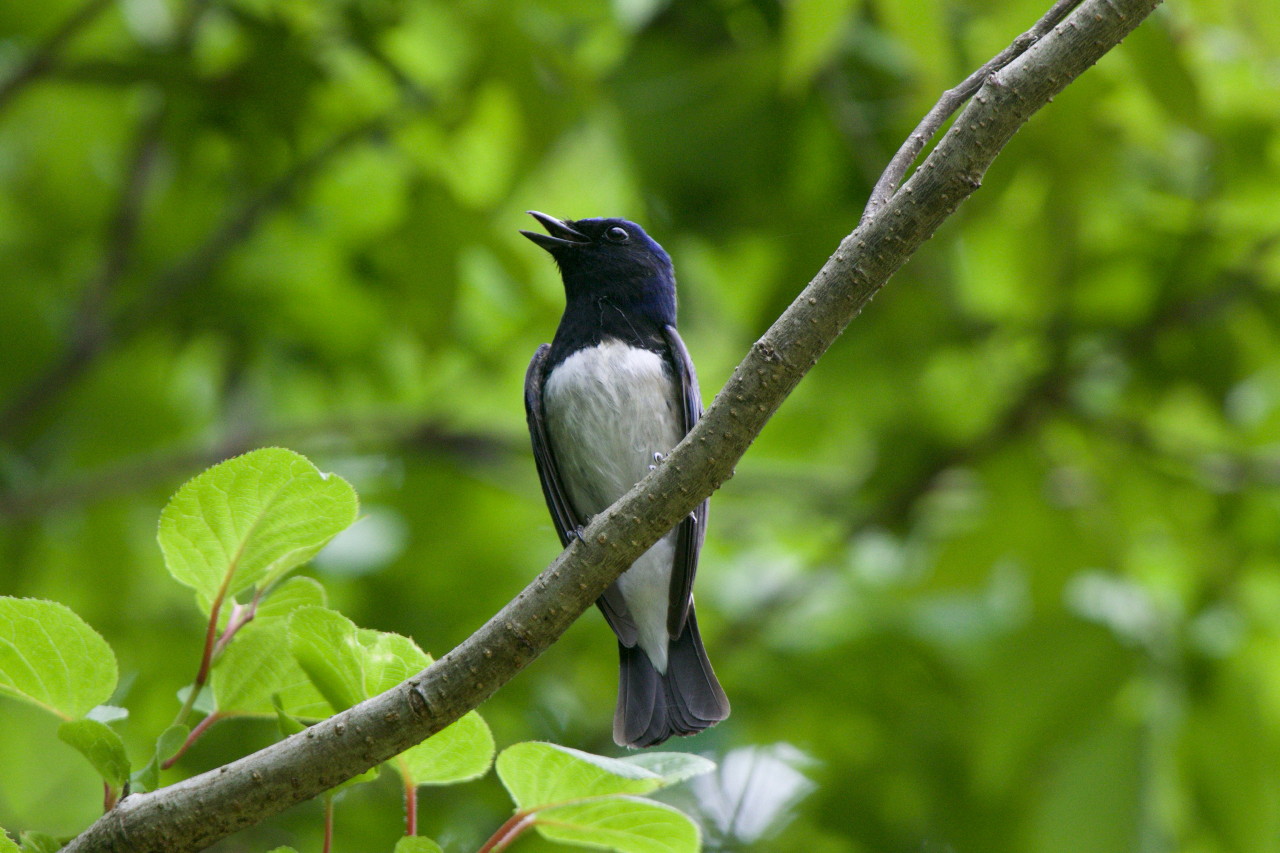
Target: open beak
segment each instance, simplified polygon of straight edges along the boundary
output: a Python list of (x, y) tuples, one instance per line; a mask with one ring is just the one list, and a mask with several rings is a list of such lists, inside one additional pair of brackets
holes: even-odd
[(521, 230), (521, 234), (548, 251), (553, 251), (558, 248), (578, 246), (590, 243), (590, 238), (576, 230), (565, 222), (543, 213), (536, 211), (527, 212), (540, 222), (548, 233), (544, 234), (536, 232)]

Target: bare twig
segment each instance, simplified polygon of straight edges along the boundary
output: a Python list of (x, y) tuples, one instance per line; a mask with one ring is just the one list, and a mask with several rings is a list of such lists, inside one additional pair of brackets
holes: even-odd
[(147, 313), (162, 307), (194, 285), (206, 280), (230, 252), (251, 236), (264, 218), (292, 198), (299, 188), (314, 177), (337, 157), (355, 145), (390, 129), (394, 121), (392, 115), (384, 115), (358, 124), (339, 133), (297, 163), (246, 203), (199, 246), (156, 278), (149, 286), (145, 287), (135, 303), (121, 313), (130, 320), (122, 320), (120, 326), (123, 335), (145, 325)]
[(483, 702), (554, 642), (632, 562), (732, 475), (738, 460), (797, 383), (885, 282), (979, 184), (983, 174), (1021, 124), (1139, 24), (1157, 6), (1157, 0), (1085, 0), (1077, 11), (1023, 54), (990, 78), (907, 185), (849, 235), (801, 294), (747, 354), (701, 420), (659, 466), (609, 509), (597, 515), (582, 533), (539, 577), (467, 640), (425, 670), (395, 688), (245, 758), (159, 790), (129, 797), (64, 848), (69, 853), (106, 850), (139, 852), (197, 850), (230, 833), (320, 793), (384, 761), (437, 732)]
[(883, 207), (898, 188), (902, 180), (925, 146), (951, 115), (968, 101), (991, 75), (1007, 65), (1047, 33), (1080, 4), (1080, 0), (1058, 0), (1050, 10), (1030, 29), (1014, 40), (1011, 44), (955, 87), (946, 91), (916, 127), (895, 154), (875, 185), (863, 214), (864, 219)]
[(38, 409), (53, 390), (64, 385), (107, 346), (110, 330), (107, 308), (111, 292), (124, 274), (136, 243), (138, 225), (148, 182), (153, 174), (166, 110), (161, 105), (143, 119), (130, 154), (115, 211), (107, 227), (103, 258), (98, 270), (83, 287), (80, 300), (70, 323), (69, 347), (46, 371), (19, 391), (0, 412), (0, 438), (8, 437)]
[(80, 506), (159, 484), (176, 484), (196, 471), (260, 446), (282, 445), (315, 452), (397, 444), (401, 448), (448, 456), (467, 463), (490, 464), (510, 458), (526, 444), (495, 435), (458, 431), (442, 421), (420, 416), (383, 415), (339, 418), (313, 423), (243, 431), (207, 447), (182, 449), (130, 459), (63, 481), (0, 493), (0, 518), (28, 518), (70, 507)]
[[(97, 272), (85, 285), (70, 324), (69, 345), (62, 355), (42, 374), (25, 386), (0, 412), (0, 439), (12, 436), (54, 391), (63, 387), (97, 357), (109, 344), (113, 324), (109, 308), (111, 294), (126, 273), (138, 241), (138, 229), (148, 185), (154, 174), (168, 108), (167, 102), (161, 100), (140, 122), (123, 171), (124, 177), (114, 211), (107, 225), (102, 261)], [(169, 50), (176, 54), (187, 54), (192, 46), (197, 25), (209, 0), (194, 0), (186, 6)]]
[(300, 186), (313, 177), (333, 159), (357, 143), (388, 128), (392, 122), (388, 116), (361, 123), (338, 134), (295, 165), (246, 203), (202, 243), (142, 288), (138, 297), (112, 312), (115, 319), (102, 320), (112, 331), (88, 339), (87, 343), (73, 343), (62, 355), (26, 385), (0, 414), (0, 440), (13, 438), (37, 412), (44, 408), (112, 346), (129, 339), (148, 323), (155, 312), (195, 284), (205, 280), (229, 254), (251, 236), (263, 219), (290, 199)]

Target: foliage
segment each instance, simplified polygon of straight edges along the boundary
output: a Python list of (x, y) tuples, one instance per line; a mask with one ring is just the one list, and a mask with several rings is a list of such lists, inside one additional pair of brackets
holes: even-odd
[[(194, 588), (200, 609), (208, 614), (205, 650), (194, 683), (178, 694), (184, 701), (173, 724), (159, 735), (151, 762), (132, 777), (123, 739), (108, 724), (85, 713), (115, 721), (128, 717), (124, 710), (94, 703), (108, 697), (116, 681), (115, 658), (103, 639), (65, 606), (53, 602), (0, 597), (0, 688), (63, 719), (57, 737), (83, 754), (104, 781), (106, 809), (132, 790), (155, 790), (165, 769), (213, 725), (230, 716), (261, 714), (277, 718), (283, 736), (302, 729), (302, 720), (341, 711), (392, 688), (430, 666), (433, 660), (406, 636), (358, 628), (342, 614), (323, 607), (324, 588), (302, 577), (280, 584), (282, 575), (311, 557), (354, 520), (356, 494), (341, 478), (321, 474), (301, 455), (271, 447), (220, 463), (182, 486), (162, 511), (158, 538), (172, 576)], [(715, 768), (710, 761), (690, 755), (655, 753), (620, 761), (542, 744), (518, 744), (503, 752), (498, 774), (517, 800), (519, 821), (495, 835), (502, 850), (528, 825), (557, 840), (638, 853), (697, 850), (698, 828), (676, 808), (621, 794), (647, 793)], [(390, 761), (404, 781), (407, 811), (406, 836), (395, 849), (431, 851), (434, 842), (416, 835), (418, 787), (465, 782), (485, 774), (494, 760), (494, 739), (482, 718), (473, 711)], [(334, 793), (377, 779), (377, 767), (346, 781), (324, 797), (327, 811)], [(193, 728), (187, 725), (193, 710), (205, 715)], [(219, 621), (219, 611), (230, 600), (231, 616)], [(211, 674), (212, 698), (203, 694)]]
[(698, 849), (699, 833), (696, 825), (677, 809), (637, 797), (714, 769), (712, 762), (691, 754), (652, 752), (614, 760), (550, 743), (520, 743), (505, 749), (496, 762), (497, 773), (518, 807), (516, 814), (493, 838), (492, 846), (484, 850), (503, 850), (522, 832), (532, 826), (546, 838), (575, 845), (640, 853), (658, 853)]
[[(528, 207), (568, 217), (615, 213), (639, 220), (673, 255), (681, 282), (681, 327), (709, 393), (854, 224), (873, 178), (934, 97), (1021, 33), (1049, 4), (818, 0), (441, 2), (240, 0), (102, 3), (35, 74), (23, 71), (79, 3), (0, 3), (0, 595), (66, 604), (114, 648), (120, 677), (96, 670), (94, 696), (51, 698), (68, 718), (106, 702), (129, 709), (128, 719), (98, 720), (119, 736), (132, 766), (163, 784), (233, 759), (331, 707), (300, 666), (262, 653), (288, 635), (290, 611), (324, 607), (367, 629), (443, 652), (469, 634), (557, 553), (526, 445), (519, 392), (527, 357), (552, 334), (562, 299), (553, 267), (515, 233)], [(795, 850), (1275, 850), (1280, 833), (1280, 676), (1277, 331), (1280, 30), (1268, 5), (1171, 3), (1018, 134), (972, 199), (894, 281), (807, 378), (716, 497), (699, 580), (699, 622), (735, 712), (725, 724), (679, 747), (716, 757), (720, 770), (658, 796), (699, 817), (705, 847)], [(167, 574), (153, 536), (165, 500), (193, 473), (252, 448), (292, 446), (359, 489), (363, 517), (269, 594), (221, 652), (204, 691), (188, 691), (190, 722), (225, 713), (164, 771), (194, 727), (169, 728), (201, 661), (207, 616)], [(481, 710), (497, 744), (544, 739), (607, 755), (616, 666), (609, 631), (592, 615)], [(0, 826), (69, 835), (102, 809), (94, 764), (59, 740), (60, 716), (7, 697), (0, 705), (0, 769)], [(420, 831), (450, 849), (476, 849), (511, 813), (500, 783), (492, 778), (426, 790)], [(345, 790), (338, 799), (336, 849), (392, 849), (403, 830), (399, 773)], [(221, 849), (319, 848), (319, 802), (228, 841)], [(725, 805), (739, 794), (777, 818), (751, 827)], [(221, 633), (254, 602), (247, 586), (217, 616)], [(530, 833), (519, 849), (552, 848)], [(88, 726), (70, 739), (101, 745)]]

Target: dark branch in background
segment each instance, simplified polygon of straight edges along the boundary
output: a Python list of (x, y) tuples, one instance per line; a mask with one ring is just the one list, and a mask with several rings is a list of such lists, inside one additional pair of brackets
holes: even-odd
[(22, 90), (53, 68), (58, 55), (68, 42), (94, 21), (112, 4), (115, 0), (88, 0), (83, 5), (72, 13), (25, 61), (21, 63), (9, 77), (0, 83), (0, 115)]
[(159, 105), (140, 123), (115, 209), (107, 228), (103, 257), (98, 270), (83, 287), (80, 300), (69, 323), (69, 345), (62, 355), (36, 380), (17, 393), (0, 414), (0, 438), (8, 437), (40, 406), (51, 390), (65, 385), (106, 347), (110, 332), (107, 310), (112, 292), (125, 273), (137, 242), (138, 226), (148, 184), (152, 176), (160, 145), (162, 129), (167, 110)]
[[(169, 104), (161, 100), (141, 121), (128, 155), (119, 196), (106, 230), (102, 261), (97, 272), (85, 285), (69, 326), (69, 347), (42, 375), (16, 394), (14, 399), (0, 413), (0, 439), (10, 436), (42, 402), (52, 388), (62, 387), (107, 347), (112, 329), (109, 315), (111, 295), (126, 273), (138, 242), (139, 226), (148, 186), (154, 174)], [(180, 56), (189, 53), (194, 42), (195, 30), (209, 0), (196, 0), (188, 5), (176, 28), (174, 39), (168, 50)], [(71, 23), (84, 19), (74, 16), (59, 32), (64, 42), (76, 29)], [(95, 14), (89, 5), (80, 11)]]
[(937, 103), (926, 115), (895, 154), (875, 185), (863, 214), (864, 219), (883, 207), (897, 190), (908, 170), (930, 140), (952, 114), (967, 102), (991, 76), (1024, 52), (1066, 17), (1069, 12), (1080, 4), (1081, 0), (1060, 0), (1029, 30), (1021, 35), (999, 54), (986, 63), (957, 86), (945, 92)]
[(377, 416), (338, 418), (310, 424), (277, 427), (238, 433), (210, 446), (184, 449), (135, 458), (97, 469), (60, 483), (0, 493), (0, 518), (17, 519), (38, 516), (61, 509), (79, 506), (156, 485), (167, 485), (171, 490), (196, 471), (258, 447), (277, 445), (294, 447), (311, 452), (349, 451), (355, 448), (396, 446), (405, 451), (443, 456), (474, 464), (491, 464), (509, 459), (525, 449), (525, 442), (488, 434), (458, 431), (442, 421), (425, 417)]
[(539, 577), (474, 634), (427, 669), (393, 689), (243, 759), (154, 792), (128, 797), (65, 848), (68, 853), (109, 850), (136, 853), (194, 850), (322, 792), (398, 754), (477, 707), (556, 640), (635, 559), (732, 475), (737, 461), (796, 384), (895, 271), (978, 186), (987, 168), (1023, 122), (1139, 24), (1157, 4), (1157, 0), (1087, 0), (1066, 20), (986, 82), (927, 159), (902, 188), (851, 233), (795, 301), (752, 348), (697, 425), (653, 472), (602, 514)]
[(318, 173), (334, 158), (356, 144), (388, 129), (393, 122), (389, 115), (361, 123), (338, 134), (302, 160), (247, 202), (202, 243), (143, 288), (141, 296), (112, 312), (113, 318), (104, 319), (105, 329), (91, 347), (76, 342), (24, 388), (0, 415), (0, 440), (12, 439), (36, 413), (45, 408), (98, 358), (112, 347), (130, 338), (147, 324), (152, 314), (196, 284), (206, 280), (229, 254), (251, 236), (264, 218), (289, 200), (300, 187)]
[(254, 232), (264, 218), (292, 198), (298, 189), (328, 166), (332, 160), (355, 145), (388, 131), (395, 122), (389, 114), (365, 121), (337, 134), (278, 178), (225, 221), (223, 225), (183, 259), (158, 276), (133, 305), (124, 307), (121, 313), (126, 319), (120, 322), (121, 335), (128, 336), (148, 324), (141, 312), (154, 311), (180, 296), (192, 286), (206, 280), (231, 251), (246, 241)]

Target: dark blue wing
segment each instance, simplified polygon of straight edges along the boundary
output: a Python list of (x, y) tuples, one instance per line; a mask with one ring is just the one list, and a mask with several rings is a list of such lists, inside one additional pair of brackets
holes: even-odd
[[(704, 540), (708, 513), (708, 501), (704, 500), (677, 528), (676, 550), (671, 581), (671, 593), (668, 618), (668, 631), (671, 638), (679, 637), (684, 629), (692, 599), (692, 589), (698, 560)], [(684, 433), (688, 432), (701, 417), (702, 405), (695, 369), (688, 351), (674, 326), (666, 325), (663, 332), (674, 371), (674, 377), (681, 391), (684, 419)]]

